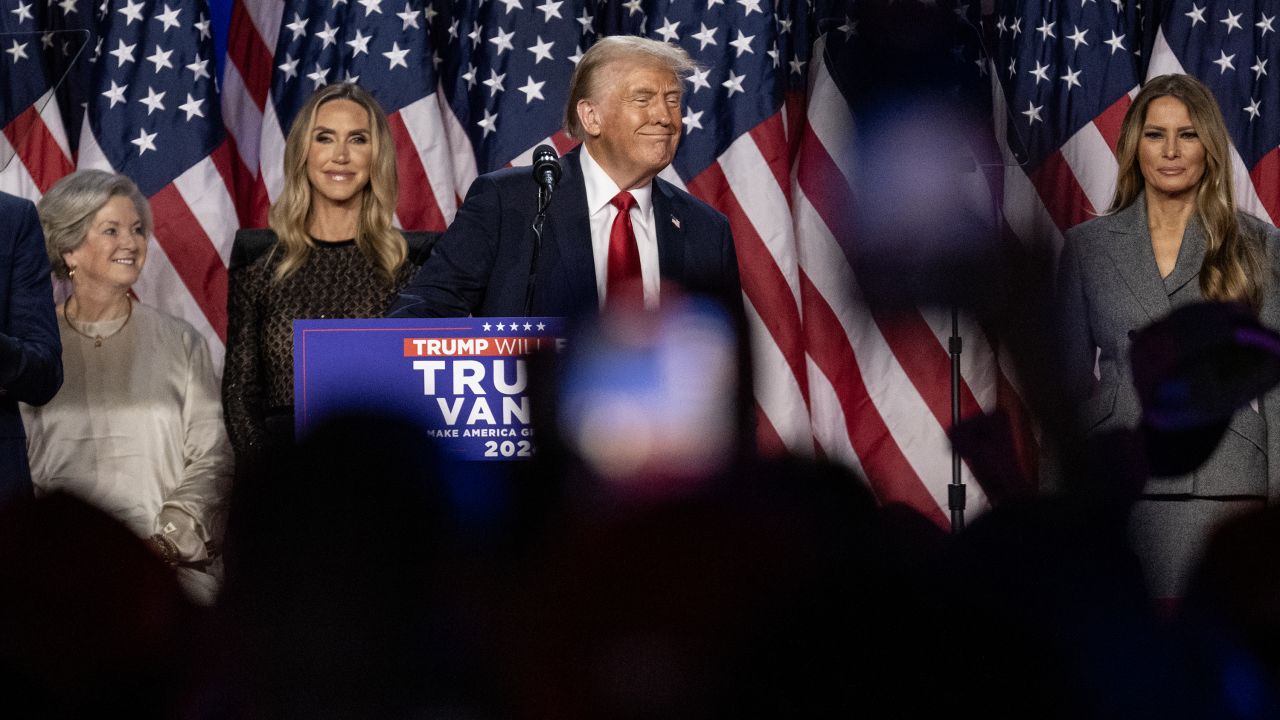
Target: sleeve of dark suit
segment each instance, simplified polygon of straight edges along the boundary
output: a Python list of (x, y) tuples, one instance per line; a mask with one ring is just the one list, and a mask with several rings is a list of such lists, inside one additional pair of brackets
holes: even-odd
[(472, 184), (451, 225), (435, 246), (426, 262), (392, 304), (387, 317), (463, 317), (471, 315), (482, 303), (497, 254), (503, 212), (501, 195), (498, 185), (490, 178), (482, 176)]
[(55, 314), (49, 266), (43, 235), (34, 205), (27, 201), (22, 201), (11, 226), (15, 235), (10, 267), (0, 266), (0, 272), (8, 271), (9, 296), (6, 316), (0, 329), (0, 391), (10, 398), (34, 405), (44, 404), (54, 396), (62, 383), (61, 345)]

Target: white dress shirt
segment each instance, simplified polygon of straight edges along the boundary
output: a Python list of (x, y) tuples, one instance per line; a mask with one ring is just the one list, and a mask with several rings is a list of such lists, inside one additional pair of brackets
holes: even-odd
[[(610, 232), (618, 210), (610, 202), (621, 190), (591, 156), (584, 144), (580, 157), (589, 215), (596, 283), (600, 305), (604, 306), (607, 293), (607, 266)], [(630, 216), (638, 247), (645, 307), (650, 310), (658, 306), (661, 278), (652, 199), (653, 184), (646, 185), (629, 191), (636, 201), (630, 212)]]

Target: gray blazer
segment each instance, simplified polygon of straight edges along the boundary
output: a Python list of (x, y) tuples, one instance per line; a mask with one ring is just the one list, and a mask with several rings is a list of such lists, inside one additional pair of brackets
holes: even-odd
[[(1058, 295), (1063, 377), (1067, 393), (1079, 401), (1078, 419), (1086, 433), (1136, 427), (1141, 417), (1140, 403), (1133, 383), (1129, 357), (1130, 333), (1164, 316), (1174, 307), (1202, 300), (1198, 277), (1205, 253), (1205, 233), (1197, 216), (1188, 223), (1175, 267), (1168, 277), (1161, 278), (1155, 261), (1143, 197), (1122, 211), (1090, 220), (1068, 231), (1059, 263)], [(1280, 391), (1273, 390), (1260, 399), (1258, 413), (1248, 406), (1236, 412), (1219, 447), (1205, 464), (1188, 476), (1149, 478), (1143, 493), (1150, 495), (1231, 496), (1277, 497), (1280, 493)], [(1265, 289), (1261, 318), (1266, 326), (1280, 329), (1280, 287), (1274, 270), (1280, 266), (1280, 230), (1249, 215), (1240, 213), (1241, 231), (1265, 239), (1267, 257), (1272, 271)], [(1099, 374), (1095, 379), (1095, 357)]]

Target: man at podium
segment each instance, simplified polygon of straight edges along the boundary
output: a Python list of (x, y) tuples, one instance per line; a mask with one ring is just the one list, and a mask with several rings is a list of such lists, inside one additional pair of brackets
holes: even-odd
[[(569, 316), (597, 310), (620, 299), (656, 308), (663, 283), (673, 282), (684, 290), (712, 294), (734, 308), (742, 306), (737, 261), (728, 221), (721, 213), (656, 175), (671, 163), (682, 134), (682, 80), (697, 68), (685, 51), (676, 45), (633, 36), (602, 38), (586, 52), (573, 73), (565, 115), (567, 132), (583, 144), (558, 160), (559, 183), (551, 183), (548, 158), (534, 167), (544, 171), (532, 174), (529, 167), (507, 168), (477, 178), (453, 221), (428, 260), (387, 312), (392, 317), (502, 316)], [(540, 197), (539, 177), (554, 188), (541, 225), (541, 240), (534, 252)]]

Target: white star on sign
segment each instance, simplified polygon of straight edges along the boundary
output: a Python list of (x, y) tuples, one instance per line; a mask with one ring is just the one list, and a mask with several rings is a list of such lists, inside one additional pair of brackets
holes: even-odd
[(139, 148), (139, 156), (143, 155), (147, 150), (156, 151), (157, 148), (154, 143), (157, 133), (147, 133), (144, 129), (140, 129), (139, 137), (130, 141)]
[(397, 42), (393, 42), (393, 47), (391, 51), (381, 53), (384, 57), (388, 58), (389, 62), (388, 70), (393, 69), (398, 66), (408, 68), (407, 62), (405, 58), (411, 49), (400, 49)]
[(526, 94), (526, 104), (530, 104), (534, 99), (543, 100), (545, 99), (540, 89), (545, 85), (545, 81), (535, 83), (530, 75), (526, 85), (517, 89)]
[(162, 101), (165, 94), (165, 92), (156, 93), (153, 87), (148, 87), (148, 96), (138, 101), (148, 107), (148, 116), (157, 110), (166, 110)]
[(485, 323), (482, 325), (482, 329), (487, 332), (491, 330), (493, 326), (489, 323)]
[(554, 42), (544, 42), (539, 34), (536, 39), (536, 44), (526, 49), (535, 55), (535, 65), (539, 63), (542, 59), (546, 59), (550, 61), (555, 61), (550, 52), (551, 47), (554, 45)]
[(195, 116), (205, 117), (201, 107), (204, 101), (201, 99), (196, 99), (189, 93), (187, 93), (187, 102), (183, 104), (179, 105), (179, 109), (187, 113), (186, 121), (190, 121)]
[(109, 108), (113, 108), (118, 103), (123, 103), (127, 101), (124, 96), (127, 86), (118, 86), (112, 79), (110, 82), (111, 87), (106, 91), (101, 93), (102, 96), (107, 97), (110, 101)]

